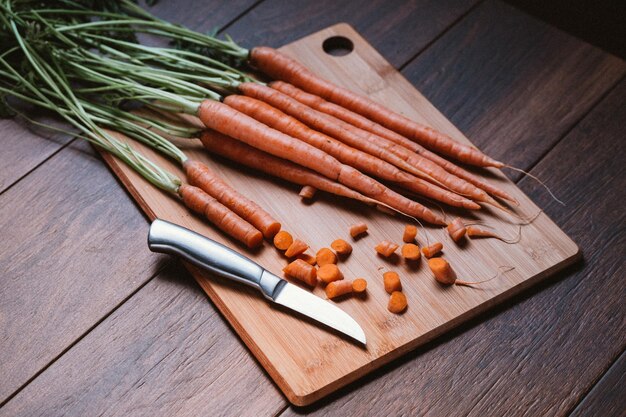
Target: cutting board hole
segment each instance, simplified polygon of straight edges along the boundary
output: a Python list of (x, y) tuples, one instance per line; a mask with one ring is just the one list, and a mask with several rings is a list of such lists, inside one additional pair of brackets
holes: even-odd
[(341, 36), (334, 36), (325, 40), (322, 45), (324, 51), (328, 54), (334, 56), (344, 56), (352, 52), (354, 48), (354, 44), (351, 40), (345, 37)]

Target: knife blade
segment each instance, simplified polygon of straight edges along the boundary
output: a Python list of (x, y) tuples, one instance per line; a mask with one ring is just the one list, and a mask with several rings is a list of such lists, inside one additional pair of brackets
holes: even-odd
[(245, 256), (219, 243), (181, 226), (163, 220), (157, 219), (151, 224), (148, 236), (148, 244), (150, 251), (177, 255), (197, 266), (223, 277), (252, 287), (260, 291), (266, 299), (306, 316), (354, 339), (365, 345), (367, 340), (362, 329), (352, 317), (336, 306), (293, 284), (273, 274)]

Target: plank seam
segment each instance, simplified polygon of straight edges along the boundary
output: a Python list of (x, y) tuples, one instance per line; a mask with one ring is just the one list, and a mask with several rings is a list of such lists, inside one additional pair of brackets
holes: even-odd
[(265, 0), (258, 0), (255, 2), (232, 19), (220, 28), (217, 32), (218, 34), (222, 34), (223, 33), (236, 22), (255, 8)]

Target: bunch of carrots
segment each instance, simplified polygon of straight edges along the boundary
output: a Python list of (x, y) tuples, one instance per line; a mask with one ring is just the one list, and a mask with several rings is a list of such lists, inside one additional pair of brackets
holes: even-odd
[[(301, 64), (270, 47), (243, 48), (230, 39), (223, 40), (158, 19), (129, 0), (82, 3), (68, 0), (42, 1), (37, 8), (11, 0), (0, 0), (0, 77), (1, 110), (5, 113), (19, 113), (10, 100), (16, 99), (57, 113), (86, 139), (123, 160), (154, 185), (180, 198), (181, 202), (233, 238), (251, 248), (260, 245), (264, 238), (284, 246), (280, 222), (268, 211), (232, 188), (207, 165), (189, 158), (169, 138), (199, 139), (208, 151), (303, 187), (300, 195), (308, 199), (318, 190), (391, 210), (417, 220), (446, 227), (458, 234), (468, 231), (415, 200), (415, 196), (462, 209), (477, 210), (485, 204), (508, 211), (503, 202), (517, 204), (515, 198), (486, 179), (468, 171), (458, 163), (481, 168), (508, 166), (434, 129), (411, 120), (365, 97), (322, 79)], [(115, 131), (154, 148), (181, 165), (186, 178), (178, 178), (134, 150), (131, 144), (120, 140)], [(312, 256), (304, 257), (307, 245), (296, 240), (283, 249), (289, 256), (309, 265)], [(134, 36), (141, 32), (168, 40), (173, 46), (162, 47), (141, 45)], [(409, 235), (418, 229), (413, 225), (401, 251), (407, 260), (419, 260), (420, 252)], [(181, 122), (180, 113), (198, 117), (205, 128)], [(399, 247), (384, 241), (376, 251), (387, 256)], [(266, 84), (249, 75), (250, 70), (259, 71), (274, 81)], [(432, 245), (422, 250), (436, 253), (442, 249)], [(141, 106), (141, 111), (127, 111), (127, 107)], [(355, 228), (353, 237), (363, 232)]]

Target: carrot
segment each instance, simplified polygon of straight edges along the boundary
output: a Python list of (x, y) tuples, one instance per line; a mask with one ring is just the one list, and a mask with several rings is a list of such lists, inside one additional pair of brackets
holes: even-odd
[(295, 239), (285, 252), (285, 256), (289, 258), (298, 256), (299, 255), (305, 252), (309, 247), (307, 244), (297, 239)]
[[(243, 117), (237, 117), (237, 123), (229, 123), (227, 115), (235, 117), (236, 110), (226, 107), (231, 110), (226, 110), (220, 119), (221, 124), (217, 122), (212, 123), (240, 137), (245, 137), (258, 145), (258, 149), (268, 150), (276, 156), (285, 157), (297, 163), (304, 160), (307, 167), (316, 166), (313, 170), (341, 183), (378, 201), (392, 207), (400, 212), (410, 216), (419, 218), (434, 224), (445, 225), (445, 220), (425, 207), (396, 193), (352, 167), (342, 164), (331, 156), (318, 149), (265, 126), (254, 120), (238, 112)], [(200, 116), (206, 119), (213, 120), (210, 107), (214, 102), (206, 99), (201, 106)], [(214, 144), (216, 140), (211, 140), (210, 135), (202, 133), (202, 141), (209, 150), (213, 151), (207, 143)], [(296, 158), (290, 156), (303, 153)], [(316, 160), (320, 165), (311, 162)], [(235, 127), (242, 125), (240, 130)], [(241, 134), (242, 129), (246, 134)], [(228, 130), (223, 126), (229, 126)]]
[(274, 236), (273, 241), (275, 247), (280, 250), (284, 251), (288, 249), (291, 245), (293, 242), (293, 238), (289, 232), (285, 231), (280, 231)]
[(326, 295), (328, 299), (333, 299), (349, 293), (353, 292), (353, 282), (345, 280), (340, 280), (342, 281), (337, 281), (331, 282), (327, 285), (325, 289)]
[(306, 262), (311, 265), (315, 265), (316, 263), (316, 259), (315, 257), (311, 255), (306, 253), (302, 253), (295, 258), (300, 259)]
[(417, 226), (413, 225), (406, 225), (405, 228), (403, 235), (403, 242), (407, 243), (411, 243), (414, 242), (418, 232)]
[(336, 264), (337, 262), (337, 257), (333, 251), (328, 248), (321, 248), (316, 254), (316, 260), (318, 265), (321, 266), (328, 264)]
[(458, 194), (469, 196), (476, 200), (492, 203), (491, 197), (482, 190), (457, 177), (452, 175), (436, 164), (410, 151), (387, 140), (357, 128), (334, 117), (317, 111), (278, 91), (257, 83), (241, 83), (238, 88), (244, 95), (261, 100), (302, 121), (311, 127), (353, 147), (375, 156), (419, 177), (429, 180), (435, 180)]
[(286, 276), (294, 278), (299, 280), (303, 282), (312, 287), (317, 284), (317, 272), (316, 268), (308, 263), (301, 259), (296, 259), (296, 260), (287, 265), (283, 270)]
[(465, 236), (466, 232), (466, 228), (461, 218), (458, 217), (448, 224), (447, 230), (452, 239), (456, 242), (460, 240)]
[(518, 232), (518, 236), (513, 239), (506, 239), (502, 237), (494, 232), (481, 228), (474, 226), (468, 226), (466, 230), (467, 230), (467, 236), (471, 238), (479, 238), (484, 237), (497, 239), (509, 244), (513, 244), (518, 242), (521, 238), (521, 225)]
[(426, 258), (430, 258), (434, 256), (440, 252), (443, 248), (443, 244), (439, 242), (436, 242), (429, 246), (422, 248), (422, 252)]
[(401, 252), (402, 256), (402, 257), (409, 261), (415, 261), (419, 260), (421, 256), (420, 249), (416, 244), (411, 243), (407, 243), (402, 246)]
[[(448, 262), (442, 258), (432, 258), (428, 260), (428, 264), (436, 280), (443, 285), (454, 285), (452, 284), (469, 286), (479, 284), (490, 281), (500, 276), (501, 272), (506, 272), (514, 269), (514, 267), (499, 267), (500, 271), (490, 278), (484, 280), (471, 282), (457, 279), (456, 275)], [(503, 268), (506, 270), (500, 270)]]
[(195, 160), (187, 159), (183, 165), (187, 178), (191, 185), (196, 186), (215, 198), (242, 218), (247, 221), (263, 233), (264, 237), (268, 239), (272, 238), (281, 228), (280, 223), (275, 220), (266, 211), (253, 201), (244, 196), (227, 184), (213, 171), (207, 166), (201, 162)]
[(397, 244), (384, 240), (375, 246), (375, 248), (376, 252), (385, 257), (389, 257), (396, 251), (399, 246)]
[(391, 141), (408, 149), (439, 165), (447, 171), (460, 178), (493, 195), (503, 198), (512, 202), (518, 204), (517, 200), (506, 192), (490, 184), (451, 162), (428, 150), (419, 144), (395, 132), (352, 111), (325, 100), (318, 96), (307, 93), (290, 84), (279, 81), (271, 82), (270, 86), (284, 93), (306, 105), (324, 113), (331, 115), (341, 120), (354, 126)]
[(262, 243), (263, 237), (262, 233), (218, 201), (199, 188), (192, 186), (183, 184), (179, 188), (178, 192), (184, 203), (188, 208), (195, 212), (203, 215), (213, 224), (230, 236), (242, 242), (250, 248), (257, 247)]
[(367, 286), (367, 281), (362, 278), (358, 278), (352, 281), (352, 288), (354, 292), (358, 293), (362, 293), (366, 290)]
[(390, 294), (396, 291), (401, 291), (402, 287), (399, 275), (397, 273), (392, 271), (388, 271), (383, 274), (384, 287), (386, 292)]
[(343, 280), (343, 275), (339, 269), (335, 264), (330, 263), (320, 266), (317, 272), (317, 277), (323, 282), (327, 284), (334, 281)]
[(367, 232), (368, 228), (367, 224), (363, 222), (359, 223), (358, 223), (351, 226), (349, 232), (352, 238), (354, 239), (360, 235), (361, 235)]
[[(398, 183), (403, 187), (424, 196), (453, 206), (471, 209), (477, 209), (481, 207), (474, 202), (398, 169), (397, 167), (375, 156), (349, 146), (331, 137), (310, 128), (295, 118), (288, 115), (266, 103), (251, 97), (236, 95), (231, 95), (224, 98), (224, 103), (278, 131), (303, 141), (323, 151), (336, 158), (341, 162), (351, 166), (365, 173), (381, 179)], [(256, 88), (243, 86), (244, 91), (256, 91)]]
[(396, 291), (391, 294), (388, 305), (388, 310), (395, 314), (399, 314), (405, 311), (408, 305), (407, 299), (404, 293), (399, 291)]
[(306, 186), (303, 186), (298, 195), (304, 199), (312, 199), (316, 193), (316, 189), (315, 188), (308, 185), (304, 185)]
[(491, 158), (474, 148), (459, 143), (447, 136), (431, 128), (415, 122), (390, 110), (368, 98), (336, 85), (318, 77), (301, 64), (272, 48), (266, 47), (254, 47), (250, 53), (250, 60), (253, 65), (272, 78), (287, 81), (303, 89), (308, 92), (319, 96), (353, 111), (431, 149), (455, 158), (465, 163), (480, 166), (503, 167), (502, 163)]
[(337, 239), (331, 243), (331, 247), (337, 254), (341, 256), (345, 256), (349, 255), (352, 251), (352, 247), (349, 243), (342, 239)]

